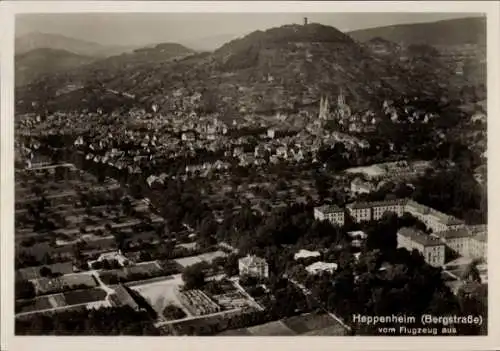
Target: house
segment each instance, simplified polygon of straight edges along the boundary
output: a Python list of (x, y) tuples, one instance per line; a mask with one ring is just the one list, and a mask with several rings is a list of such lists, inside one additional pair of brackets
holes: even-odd
[(403, 227), (397, 232), (397, 240), (398, 248), (404, 248), (411, 252), (414, 249), (418, 250), (423, 256), (426, 262), (431, 265), (436, 267), (445, 265), (445, 244), (440, 239), (430, 235), (428, 235), (416, 229)]
[(333, 224), (340, 225), (338, 226), (343, 226), (345, 222), (345, 210), (336, 206), (330, 206), (326, 205), (324, 206), (314, 208), (314, 218), (320, 221), (327, 220)]
[(351, 192), (354, 194), (363, 194), (372, 192), (374, 189), (374, 187), (371, 183), (364, 181), (360, 178), (355, 178), (351, 183)]
[(269, 268), (267, 263), (265, 259), (258, 257), (254, 255), (247, 255), (246, 257), (240, 258), (238, 262), (239, 272), (239, 276), (247, 276), (245, 275), (252, 276), (258, 278), (268, 278), (269, 274)]

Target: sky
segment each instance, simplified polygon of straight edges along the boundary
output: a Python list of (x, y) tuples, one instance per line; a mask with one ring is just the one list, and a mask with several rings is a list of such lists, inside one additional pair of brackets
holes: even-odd
[(16, 36), (34, 32), (57, 34), (107, 45), (116, 45), (137, 46), (163, 42), (198, 43), (205, 41), (207, 45), (212, 41), (232, 39), (249, 33), (256, 30), (262, 30), (287, 24), (296, 23), (302, 23), (304, 17), (308, 17), (309, 21), (333, 26), (344, 32), (360, 29), (407, 23), (430, 22), (448, 19), (478, 16), (480, 14), (454, 13), (314, 13), (310, 14), (290, 13), (186, 13), (182, 14), (162, 13), (135, 13), (107, 14), (90, 13), (86, 14), (78, 13), (68, 14), (30, 14), (18, 15), (16, 19)]

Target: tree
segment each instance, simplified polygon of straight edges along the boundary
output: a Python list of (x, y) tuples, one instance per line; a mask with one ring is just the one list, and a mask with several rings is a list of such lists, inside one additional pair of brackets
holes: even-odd
[(185, 268), (182, 274), (182, 278), (184, 282), (184, 287), (188, 290), (201, 288), (205, 283), (205, 273), (203, 264), (198, 263)]
[(15, 285), (15, 293), (16, 299), (30, 299), (35, 297), (36, 293), (35, 287), (34, 286), (32, 282), (25, 280), (16, 280)]
[(52, 272), (50, 268), (45, 266), (41, 268), (39, 272), (40, 274), (40, 276), (45, 277), (50, 277), (52, 274)]

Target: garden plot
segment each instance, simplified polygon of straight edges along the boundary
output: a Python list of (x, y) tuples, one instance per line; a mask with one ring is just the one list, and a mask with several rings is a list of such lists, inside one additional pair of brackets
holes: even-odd
[(66, 290), (70, 290), (78, 288), (80, 289), (85, 288), (92, 288), (97, 286), (97, 283), (92, 275), (86, 274), (70, 274), (55, 278), (40, 278), (32, 281), (35, 286), (38, 293), (41, 294), (45, 294), (53, 292), (58, 292)]
[(143, 296), (157, 313), (159, 318), (163, 319), (163, 310), (168, 305), (174, 305), (180, 308), (185, 312), (187, 316), (192, 316), (184, 307), (177, 297), (177, 292), (183, 284), (182, 279), (180, 275), (176, 275), (173, 279), (167, 279), (160, 281), (139, 285), (131, 286), (131, 288)]

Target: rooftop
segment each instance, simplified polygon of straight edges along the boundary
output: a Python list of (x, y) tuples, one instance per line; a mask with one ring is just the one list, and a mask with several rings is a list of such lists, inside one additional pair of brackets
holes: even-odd
[(356, 202), (348, 204), (346, 207), (355, 209), (364, 208), (380, 207), (387, 206), (392, 206), (405, 205), (407, 201), (406, 199), (397, 199), (393, 200), (378, 201), (372, 202)]
[(294, 258), (296, 260), (302, 258), (316, 257), (320, 256), (320, 252), (316, 251), (308, 251), (310, 250), (301, 249), (299, 252), (295, 253)]
[(251, 265), (267, 264), (266, 260), (257, 256), (253, 255), (246, 255), (248, 256), (239, 259), (239, 263), (240, 262), (243, 264), (248, 266)]
[(487, 237), (487, 233), (481, 233), (477, 235), (472, 237), (472, 239), (477, 241), (484, 242), (486, 243), (488, 238)]
[(441, 238), (446, 239), (462, 238), (467, 237), (471, 237), (471, 233), (468, 230), (460, 228), (462, 229), (453, 230), (449, 230), (435, 233), (435, 235)]
[(444, 245), (438, 238), (428, 235), (420, 231), (413, 228), (403, 227), (405, 228), (401, 228), (398, 232), (398, 235), (400, 235), (410, 239), (424, 246), (433, 246)]
[(321, 212), (325, 214), (338, 212), (342, 212), (345, 210), (335, 205), (322, 205), (324, 206), (317, 207), (314, 209)]

